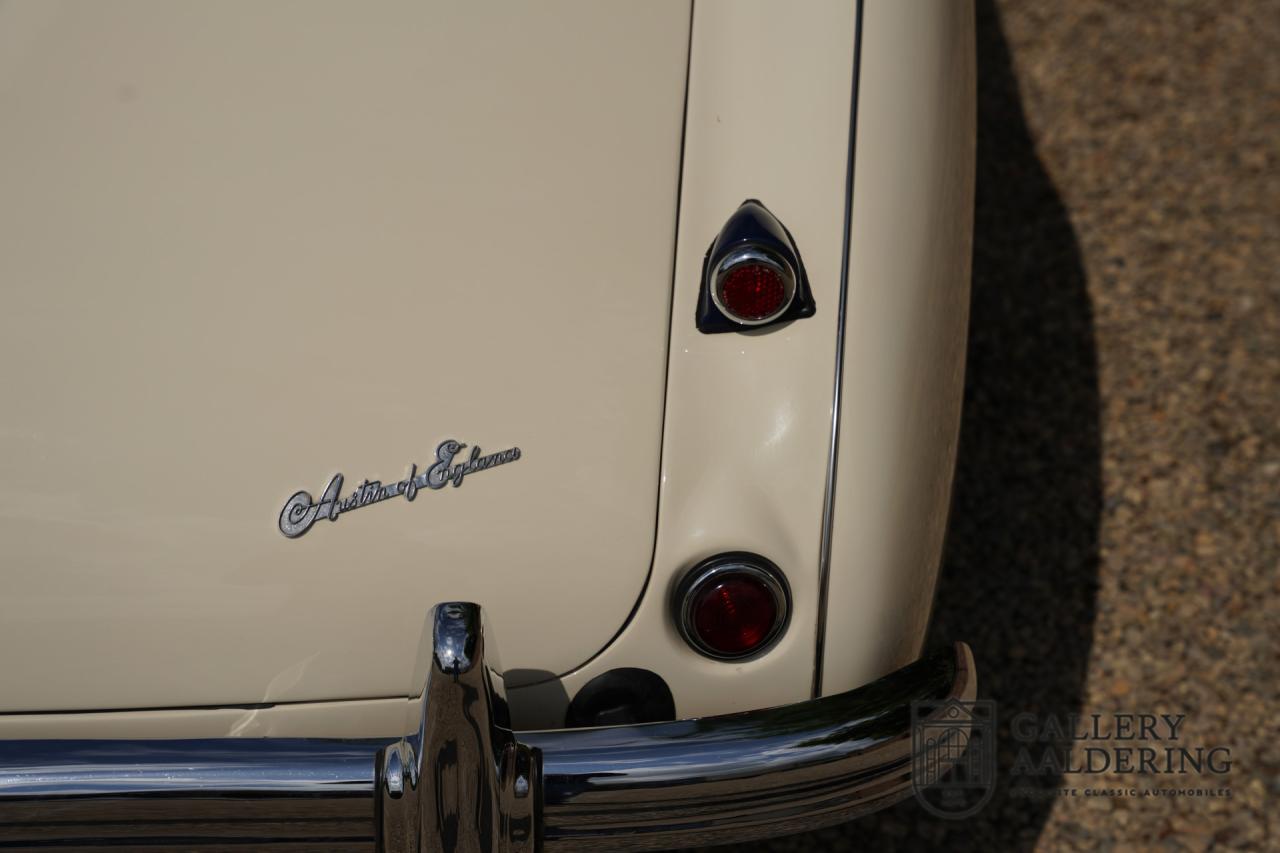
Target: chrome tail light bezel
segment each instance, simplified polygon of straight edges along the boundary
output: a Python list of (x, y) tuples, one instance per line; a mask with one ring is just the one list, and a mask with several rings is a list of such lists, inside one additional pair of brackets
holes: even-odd
[[(722, 314), (743, 326), (759, 326), (773, 322), (787, 312), (795, 298), (797, 287), (797, 275), (794, 267), (780, 253), (774, 252), (759, 244), (746, 244), (729, 253), (718, 264), (712, 274), (711, 298), (715, 306)], [(777, 272), (784, 288), (784, 298), (779, 308), (764, 317), (750, 318), (742, 316), (727, 306), (723, 294), (724, 283), (730, 273), (740, 267), (748, 264), (764, 266)]]
[[(740, 662), (759, 658), (773, 649), (785, 634), (790, 622), (792, 606), (791, 592), (785, 576), (776, 564), (764, 557), (750, 552), (729, 552), (700, 562), (686, 573), (674, 590), (671, 611), (679, 634), (693, 650), (710, 659), (728, 662)], [(700, 592), (713, 582), (735, 575), (746, 575), (762, 583), (773, 596), (776, 609), (774, 622), (761, 642), (750, 650), (739, 653), (727, 653), (710, 646), (700, 637), (695, 625), (693, 609)]]

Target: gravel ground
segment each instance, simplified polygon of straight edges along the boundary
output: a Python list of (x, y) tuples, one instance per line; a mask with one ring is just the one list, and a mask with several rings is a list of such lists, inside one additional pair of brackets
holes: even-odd
[[(983, 694), (1000, 705), (999, 785), (985, 809), (970, 820), (933, 819), (913, 801), (845, 826), (738, 848), (745, 851), (892, 849), (998, 850), (1280, 848), (1280, 488), (1280, 8), (1273, 2), (1008, 1), (979, 8), (979, 155), (973, 310), (965, 411), (952, 519), (935, 618), (936, 639), (966, 638), (977, 656)], [(1231, 797), (1020, 796), (1010, 785), (1016, 754), (1007, 721), (1020, 711), (1055, 714), (1184, 713), (1183, 744), (1229, 747), (1232, 765), (1226, 776), (1074, 773), (1018, 779), (1048, 796), (1058, 789), (1228, 787)]]

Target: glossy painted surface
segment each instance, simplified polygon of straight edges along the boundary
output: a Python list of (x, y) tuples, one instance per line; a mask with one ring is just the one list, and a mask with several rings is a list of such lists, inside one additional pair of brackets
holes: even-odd
[(892, 671), (918, 655), (927, 625), (949, 503), (963, 383), (973, 205), (975, 102), (974, 18), (971, 3), (955, 0), (903, 3), (868, 0), (864, 13), (841, 418), (822, 692), (834, 694)]
[[(651, 579), (636, 614), (619, 637), (599, 657), (562, 680), (570, 696), (590, 678), (611, 667), (638, 666), (656, 671), (670, 684), (681, 717), (779, 705), (808, 698), (814, 651), (812, 628), (817, 600), (818, 539), (829, 433), (836, 305), (843, 238), (844, 177), (848, 151), (855, 5), (839, 0), (793, 4), (735, 1), (695, 3), (677, 251), (657, 546)], [(793, 234), (808, 271), (817, 312), (812, 318), (748, 333), (702, 335), (694, 324), (704, 254), (727, 219), (748, 198), (760, 199)], [(729, 664), (700, 657), (681, 639), (668, 606), (671, 590), (691, 567), (710, 556), (738, 549), (757, 553), (776, 563), (786, 575), (792, 594), (791, 627), (766, 656)], [(553, 724), (551, 715), (526, 720), (529, 726)], [(788, 57), (786, 62), (762, 62), (768, 56)]]
[[(42, 561), (15, 573), (24, 606), (0, 601), (0, 667), (48, 700), (40, 709), (206, 704), (238, 707), (0, 716), (0, 737), (382, 736), (409, 713), (405, 640), (417, 631), (416, 607), (449, 597), (480, 599), (507, 642), (508, 688), (517, 729), (559, 726), (568, 696), (610, 667), (654, 669), (671, 686), (681, 718), (782, 705), (811, 695), (834, 370), (854, 39), (854, 4), (700, 1), (694, 11), (659, 495), (600, 485), (641, 482), (658, 457), (657, 409), (633, 395), (661, 397), (663, 376), (641, 356), (665, 352), (664, 323), (672, 241), (645, 213), (675, 202), (675, 182), (661, 182), (659, 158), (676, 175), (680, 111), (688, 19), (663, 6), (576, 15), (576, 27), (598, 26), (619, 44), (585, 45), (558, 31), (542, 35), (565, 48), (521, 72), (561, 105), (553, 117), (522, 103), (498, 113), (458, 96), (445, 104), (497, 138), (383, 139), (379, 158), (332, 191), (356, 202), (349, 216), (315, 209), (316, 189), (284, 205), (293, 215), (328, 221), (317, 247), (271, 208), (260, 212), (293, 241), (281, 248), (233, 219), (275, 182), (197, 195), (251, 254), (236, 266), (195, 238), (136, 267), (212, 280), (192, 258), (224, 272), (275, 257), (278, 279), (302, 290), (284, 257), (324, 285), (325, 305), (303, 303), (331, 341), (341, 323), (345, 348), (317, 352), (324, 369), (260, 387), (246, 410), (218, 415), (218, 438), (245, 443), (268, 415), (278, 437), (249, 457), (281, 485), (253, 509), (271, 535), (266, 556), (212, 565), (210, 546), (257, 480), (236, 466), (233, 499), (187, 503), (144, 491), (127, 499), (193, 507), (187, 526), (169, 531), (136, 515), (137, 528), (178, 558), (143, 573), (123, 563), (132, 541), (104, 522), (69, 526), (58, 513), (76, 493), (34, 489), (41, 471), (104, 490), (121, 475), (119, 440), (155, 443), (154, 479), (171, 464), (191, 482), (197, 466), (148, 421), (94, 423), (92, 436), (118, 440), (97, 468), (56, 459), (34, 433), (13, 432), (0, 460), (28, 479), (0, 482), (0, 526), (5, 540), (80, 551), (84, 536), (117, 537), (78, 566)], [(973, 167), (972, 10), (967, 2), (867, 0), (854, 188), (842, 409), (825, 645), (825, 694), (866, 683), (914, 659), (924, 632), (947, 507), (963, 368)], [(705, 248), (739, 203), (760, 197), (795, 235), (819, 306), (813, 318), (750, 334), (699, 335), (694, 310)], [(700, 559), (731, 550), (756, 550), (786, 571), (793, 598), (791, 627), (767, 656), (731, 665), (702, 658), (681, 640), (667, 605), (673, 587)], [(281, 503), (298, 487), (317, 492), (333, 472), (390, 479), (429, 455), (443, 431), (493, 450), (518, 443), (526, 457), (451, 490), (373, 507), (290, 543), (272, 528)], [(452, 281), (494, 282), (522, 251), (530, 281), (587, 299), (578, 312), (613, 318), (602, 327), (568, 326), (529, 290), (442, 289), (452, 317), (485, 317), (469, 325), (426, 321), (431, 336), (365, 353), (333, 312), (390, 329), (404, 299), (427, 298), (399, 267), (454, 262)], [(87, 225), (112, 221), (100, 205), (79, 212), (45, 202), (0, 234), (27, 257), (94, 281), (84, 255), (53, 253), (54, 225), (109, 260), (134, 245), (95, 237)], [(413, 144), (454, 146), (453, 174), (419, 165), (404, 178), (419, 189), (434, 174), (461, 205), (439, 218), (406, 191), (396, 212), (376, 212), (370, 200), (402, 192), (376, 176)], [(244, 335), (288, 314), (268, 289), (245, 311), (210, 298), (202, 304), (242, 345), (218, 349), (230, 376), (248, 378)], [(492, 220), (517, 243), (466, 256), (420, 253), (428, 221), (465, 246), (471, 226)], [(40, 373), (50, 362), (70, 376), (84, 360), (32, 343), (0, 378), (38, 401)], [(366, 148), (358, 125), (333, 126), (342, 144), (303, 157), (295, 178)], [(559, 253), (536, 239), (551, 220), (600, 237)], [(472, 163), (475, 154), (524, 152), (532, 138), (555, 168), (532, 179), (523, 156)], [(215, 353), (208, 331), (142, 330), (172, 340), (171, 361), (194, 342)], [(309, 550), (283, 584), (252, 560), (278, 560), (299, 544)], [(639, 518), (658, 498), (658, 531), (650, 577)], [(565, 123), (596, 148), (551, 149)], [(632, 95), (583, 110), (583, 98), (607, 85)], [(253, 128), (281, 92), (249, 92)], [(500, 26), (483, 41), (525, 53), (516, 33)], [(624, 238), (633, 229), (652, 228), (654, 250), (639, 251)], [(167, 235), (189, 220), (164, 221), (158, 205), (144, 224)], [(72, 332), (107, 335), (66, 305)], [(287, 142), (304, 135), (283, 118), (266, 126)], [(607, 21), (632, 13), (625, 36), (649, 48), (644, 55)], [(558, 661), (598, 654), (557, 681)], [(405, 31), (378, 42), (383, 53), (420, 35)], [(496, 307), (512, 292), (527, 326)], [(200, 126), (220, 140), (248, 147), (231, 129)], [(314, 67), (324, 67), (317, 47), (292, 39)], [(632, 164), (623, 177), (608, 171), (616, 149)], [(335, 376), (343, 393), (309, 409)], [(227, 459), (228, 447), (208, 442), (199, 458)], [(458, 347), (432, 362), (437, 333)], [(408, 70), (435, 60), (395, 50)], [(621, 205), (614, 196), (625, 183), (643, 203)], [(413, 115), (396, 118), (400, 131), (429, 126)], [(138, 154), (118, 144), (108, 152), (127, 165)], [(426, 404), (399, 395), (398, 382), (410, 383)], [(476, 68), (504, 67), (494, 48)], [(127, 366), (154, 372), (139, 349)], [(55, 682), (35, 669), (52, 665), (67, 677)], [(573, 280), (544, 276), (568, 262)], [(519, 128), (524, 149), (501, 135)], [(192, 418), (213, 408), (196, 398)], [(361, 14), (354, 34), (376, 25)], [(366, 106), (364, 120), (389, 120)]]
[[(250, 704), (404, 696), (422, 609), (443, 599), (481, 600), (512, 642), (508, 667), (560, 673), (581, 664), (618, 632), (642, 591), (652, 555), (689, 18), (687, 1), (612, 6), (572, 1), (498, 8), (451, 4), (45, 2), (0, 5), (0, 578), (0, 710), (36, 711)], [(299, 489), (318, 497), (332, 476), (398, 481), (449, 437), (490, 452), (518, 445), (522, 458), (446, 489), (375, 504), (290, 541), (276, 527), (284, 502)]]
[(53, 713), (13, 713), (0, 715), (0, 740), (63, 739), (105, 738), (110, 739), (175, 738), (375, 738), (400, 731), (415, 709), (417, 703), (399, 696), (379, 699), (163, 709), (86, 711)]

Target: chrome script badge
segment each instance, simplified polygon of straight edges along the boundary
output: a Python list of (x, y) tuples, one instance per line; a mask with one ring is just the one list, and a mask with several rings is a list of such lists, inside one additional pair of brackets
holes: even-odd
[(340, 497), (343, 481), (342, 473), (333, 476), (317, 502), (308, 492), (300, 491), (288, 499), (279, 516), (279, 531), (288, 538), (297, 538), (306, 533), (318, 519), (326, 518), (334, 522), (344, 513), (402, 495), (412, 502), (420, 488), (440, 489), (450, 482), (456, 487), (461, 486), (467, 475), (518, 460), (522, 452), (516, 447), (483, 456), (479, 447), (473, 447), (468, 459), (464, 462), (454, 463), (455, 458), (467, 445), (451, 439), (443, 442), (436, 448), (436, 461), (419, 474), (416, 463), (412, 464), (407, 477), (400, 481), (384, 485), (381, 481), (365, 481), (344, 497)]

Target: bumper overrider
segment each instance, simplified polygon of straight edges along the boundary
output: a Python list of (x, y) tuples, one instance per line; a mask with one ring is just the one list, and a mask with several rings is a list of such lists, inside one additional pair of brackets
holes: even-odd
[(446, 603), (431, 610), (421, 651), (426, 675), (417, 730), (399, 739), (359, 740), (316, 739), (82, 740), (0, 742), (0, 847), (57, 845), (199, 849), (224, 847), (396, 851), (484, 851), (490, 853), (660, 849), (698, 844), (719, 844), (806, 830), (845, 821), (901, 800), (911, 793), (911, 702), (974, 699), (976, 686), (972, 654), (964, 644), (917, 661), (871, 684), (837, 695), (764, 710), (643, 725), (519, 733), (511, 731), (499, 666), (487, 650), (480, 607), (470, 603)]

